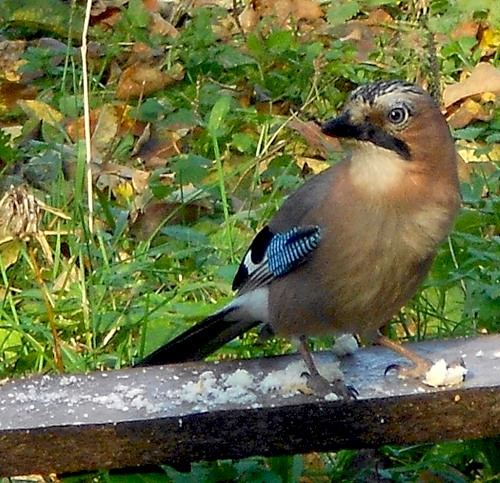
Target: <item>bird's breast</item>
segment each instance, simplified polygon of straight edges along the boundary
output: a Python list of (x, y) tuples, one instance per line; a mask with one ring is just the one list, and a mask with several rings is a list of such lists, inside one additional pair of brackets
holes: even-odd
[(320, 245), (303, 266), (272, 284), (270, 288), (270, 306), (271, 324), (276, 332), (287, 336), (300, 335), (320, 335), (349, 332), (355, 333), (372, 332), (379, 328), (411, 298), (428, 271), (438, 244), (446, 233), (437, 234), (434, 224), (444, 224), (443, 215), (438, 209), (431, 218), (435, 220), (427, 222), (425, 216), (419, 213), (401, 213), (396, 210), (388, 212), (364, 205), (357, 208), (350, 206), (344, 210), (344, 217), (339, 218), (333, 210), (330, 215), (335, 218), (324, 223)]

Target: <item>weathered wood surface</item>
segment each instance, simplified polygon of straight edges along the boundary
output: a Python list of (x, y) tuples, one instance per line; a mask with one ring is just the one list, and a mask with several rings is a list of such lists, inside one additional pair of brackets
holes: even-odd
[[(469, 371), (466, 382), (454, 388), (436, 389), (383, 376), (386, 366), (399, 361), (393, 353), (381, 347), (365, 348), (343, 359), (341, 365), (348, 383), (357, 387), (360, 396), (356, 402), (331, 401), (304, 394), (282, 396), (285, 390), (264, 391), (261, 382), (269, 372), (280, 370), (299, 360), (298, 355), (217, 363), (193, 363), (160, 367), (130, 369), (83, 375), (47, 376), (8, 381), (0, 390), (0, 476), (54, 472), (58, 473), (162, 463), (182, 465), (193, 461), (223, 458), (239, 458), (251, 455), (273, 455), (397, 444), (405, 445), (423, 442), (486, 437), (500, 434), (500, 335), (479, 338), (424, 342), (409, 345), (418, 352), (435, 360), (442, 358), (452, 362), (463, 355)], [(243, 389), (226, 378), (239, 369), (249, 383)], [(334, 357), (329, 351), (315, 355), (321, 364), (333, 364)]]

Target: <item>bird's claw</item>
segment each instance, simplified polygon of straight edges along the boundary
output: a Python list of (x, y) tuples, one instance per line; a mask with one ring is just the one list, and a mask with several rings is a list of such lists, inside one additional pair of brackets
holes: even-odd
[(312, 375), (305, 371), (302, 375), (307, 378), (307, 387), (312, 390), (315, 395), (326, 397), (327, 395), (334, 394), (340, 399), (347, 401), (351, 401), (356, 400), (359, 393), (355, 387), (351, 385), (346, 385), (344, 381), (339, 379), (329, 381), (320, 375)]
[(419, 379), (423, 378), (432, 366), (432, 362), (424, 359), (416, 365), (412, 366), (403, 366), (399, 364), (391, 364), (387, 366), (384, 372), (385, 377), (390, 371), (395, 371), (399, 379)]
[[(398, 364), (391, 364), (387, 366), (384, 372), (385, 377), (390, 371), (395, 371), (399, 379), (419, 379), (425, 384), (432, 386), (447, 385), (456, 384), (461, 376), (464, 381), (467, 371), (464, 360), (454, 362), (446, 366), (444, 359), (434, 364), (429, 359), (422, 358), (413, 366), (402, 366)], [(463, 368), (462, 372), (453, 370), (458, 367)]]

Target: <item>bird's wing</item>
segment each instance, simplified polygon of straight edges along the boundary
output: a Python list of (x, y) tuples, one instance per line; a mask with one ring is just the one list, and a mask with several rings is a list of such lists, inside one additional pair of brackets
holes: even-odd
[(268, 284), (274, 279), (285, 275), (306, 261), (308, 255), (316, 249), (321, 239), (321, 230), (319, 226), (309, 226), (293, 227), (285, 232), (273, 233), (267, 225), (257, 234), (245, 255), (233, 280), (233, 289), (242, 292), (247, 292)]

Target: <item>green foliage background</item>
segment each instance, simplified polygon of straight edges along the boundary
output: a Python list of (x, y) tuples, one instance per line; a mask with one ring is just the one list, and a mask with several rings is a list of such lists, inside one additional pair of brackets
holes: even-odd
[[(89, 233), (84, 178), (84, 145), (71, 142), (63, 128), (31, 118), (18, 108), (2, 113), (2, 123), (23, 122), (23, 134), (14, 140), (0, 130), (0, 157), (3, 166), (2, 185), (28, 184), (49, 204), (71, 215), (71, 221), (56, 221), (47, 213), (44, 221), (55, 233), (50, 239), (55, 261), (43, 267), (44, 283), (51, 291), (59, 278), (78, 266), (79, 276), (54, 296), (54, 314), (67, 372), (125, 367), (224, 304), (231, 296), (230, 283), (239, 260), (256, 231), (270, 218), (288, 194), (301, 184), (307, 173), (297, 163), (297, 156), (312, 154), (304, 139), (287, 127), (292, 110), (302, 119), (326, 119), (339, 109), (352, 87), (377, 79), (399, 77), (437, 87), (460, 80), (460, 75), (483, 59), (477, 38), (449, 36), (466, 19), (498, 32), (500, 19), (495, 0), (445, 2), (429, 1), (425, 12), (403, 2), (371, 0), (326, 3), (326, 13), (331, 29), (316, 35), (301, 35), (299, 27), (277, 28), (273, 19), (264, 19), (255, 31), (222, 41), (214, 26), (229, 13), (221, 8), (204, 8), (188, 12), (176, 38), (150, 34), (148, 13), (140, 1), (130, 1), (117, 25), (108, 31), (97, 25), (91, 29), (91, 40), (102, 47), (91, 61), (91, 107), (116, 103), (111, 70), (122, 61), (130, 45), (141, 41), (160, 52), (158, 62), (166, 72), (182, 65), (185, 79), (162, 91), (132, 103), (135, 119), (150, 123), (159, 132), (184, 125), (189, 131), (184, 137), (185, 150), (151, 173), (148, 193), (157, 201), (179, 199), (189, 205), (186, 185), (191, 184), (196, 198), (211, 207), (208, 213), (186, 224), (170, 224), (177, 211), (172, 212), (153, 236), (143, 239), (134, 234), (129, 217), (136, 207), (134, 197), (120, 197), (109, 187), (95, 186), (97, 231)], [(491, 166), (478, 165), (470, 180), (462, 184), (463, 210), (448, 244), (442, 247), (427, 283), (389, 328), (391, 333), (409, 339), (471, 335), (481, 332), (500, 332), (499, 170), (493, 149), (500, 139), (500, 111), (497, 104), (493, 119), (454, 132), (458, 142), (474, 141), (477, 155), (490, 156)], [(63, 64), (53, 65), (51, 49), (29, 46), (24, 55), (24, 72), (44, 71), (35, 81), (41, 99), (70, 119), (82, 115), (82, 75), (76, 40), (81, 31), (81, 6), (52, 0), (36, 3), (2, 0), (0, 8), (3, 35), (10, 39), (49, 35), (63, 40), (67, 45)], [(0, 311), (0, 371), (8, 377), (56, 370), (53, 355), (54, 344), (41, 285), (34, 278), (28, 243), (22, 245), (20, 258), (13, 266), (0, 265), (3, 287)], [(154, 473), (116, 474), (107, 472), (64, 479), (70, 481), (297, 481), (306, 477), (314, 481), (372, 481), (374, 469), (354, 470), (358, 451), (343, 451), (322, 456), (312, 465), (301, 456), (199, 464), (186, 476), (166, 467)], [(416, 481), (428, 471), (440, 481), (499, 481), (499, 439), (402, 448), (384, 447), (373, 451), (382, 481)], [(395, 19), (396, 37), (383, 30), (365, 61), (357, 61), (357, 45), (340, 39), (333, 28), (383, 6)], [(264, 346), (257, 344), (255, 333), (227, 345), (215, 357), (253, 357), (293, 350), (288, 341), (274, 340)], [(134, 153), (135, 138), (130, 134), (112, 140), (104, 153), (105, 160), (134, 168), (143, 167)], [(436, 59), (425, 41), (431, 32), (446, 36)], [(407, 38), (415, 34), (427, 48), (425, 56)], [(238, 93), (247, 90), (252, 102), (242, 103)], [(329, 347), (331, 340), (317, 340), (316, 348)], [(498, 52), (486, 60), (499, 67)], [(68, 178), (68, 162), (74, 166), (74, 175)]]

